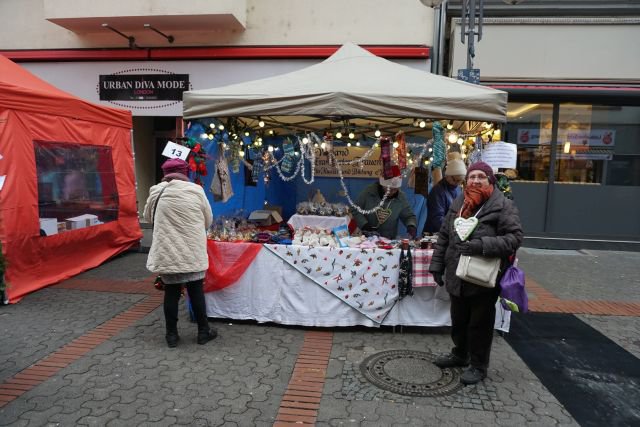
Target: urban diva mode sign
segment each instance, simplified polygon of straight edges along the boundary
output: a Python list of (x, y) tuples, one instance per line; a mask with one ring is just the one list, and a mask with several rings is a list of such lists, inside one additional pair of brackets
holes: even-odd
[(162, 100), (181, 101), (183, 92), (189, 89), (189, 74), (131, 74), (129, 75), (99, 75), (99, 92), (100, 100), (109, 101), (117, 100), (126, 101), (155, 100)]

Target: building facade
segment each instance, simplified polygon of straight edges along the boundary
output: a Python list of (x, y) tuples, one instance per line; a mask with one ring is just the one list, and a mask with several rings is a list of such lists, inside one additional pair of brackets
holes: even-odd
[[(554, 1), (534, 0), (507, 2), (486, 0), (485, 4), (482, 37), (475, 47), (474, 67), (480, 70), (480, 83), (509, 92), (508, 121), (503, 130), (503, 140), (518, 145), (518, 179), (513, 185), (529, 241), (535, 238), (537, 245), (552, 247), (593, 247), (605, 243), (609, 246), (638, 250), (640, 243), (640, 131), (640, 1)], [(452, 76), (467, 65), (468, 45), (461, 42), (461, 19), (459, 2), (450, 2), (448, 12), (446, 72)]]
[[(323, 0), (223, 0), (219, 1), (117, 0), (99, 3), (70, 0), (3, 0), (0, 5), (0, 52), (43, 79), (68, 92), (94, 102), (131, 109), (134, 117), (133, 138), (140, 209), (147, 196), (147, 188), (158, 180), (164, 143), (182, 132), (182, 104), (180, 99), (155, 100), (138, 91), (142, 99), (107, 98), (101, 91), (100, 81), (123, 82), (131, 75), (180, 76), (189, 89), (205, 89), (294, 71), (326, 59), (344, 42), (354, 42), (387, 59), (429, 71), (433, 54), (437, 71), (455, 78), (458, 69), (466, 68), (469, 44), (461, 42), (461, 1), (445, 1), (438, 10), (425, 6), (430, 1), (410, 0)], [(509, 92), (508, 122), (502, 130), (503, 140), (518, 144), (518, 179), (513, 185), (528, 238), (540, 246), (585, 245), (607, 242), (638, 248), (640, 241), (640, 138), (640, 1), (540, 0), (485, 0), (482, 38), (475, 46), (473, 66), (480, 70), (480, 83)]]

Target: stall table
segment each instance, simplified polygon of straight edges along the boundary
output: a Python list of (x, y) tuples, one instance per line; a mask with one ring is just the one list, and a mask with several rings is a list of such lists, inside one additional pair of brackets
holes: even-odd
[[(251, 319), (260, 322), (273, 322), (281, 324), (324, 327), (361, 325), (366, 326), (395, 325), (436, 327), (450, 325), (449, 296), (445, 289), (437, 286), (414, 287), (414, 295), (399, 300), (397, 287), (399, 250), (366, 250), (350, 248), (312, 248), (300, 246), (270, 245), (264, 244), (242, 275), (233, 283), (222, 289), (205, 293), (208, 317), (239, 319)], [(510, 313), (497, 304), (495, 329), (509, 331)], [(257, 245), (250, 243), (231, 243), (208, 241), (209, 246), (216, 245), (219, 254), (224, 254), (228, 251), (238, 253), (239, 245)], [(363, 289), (374, 298), (368, 304)], [(347, 259), (352, 263), (341, 268), (343, 259)], [(222, 262), (210, 257), (210, 263)], [(371, 310), (365, 311), (367, 304)], [(361, 280), (369, 281), (362, 285)]]

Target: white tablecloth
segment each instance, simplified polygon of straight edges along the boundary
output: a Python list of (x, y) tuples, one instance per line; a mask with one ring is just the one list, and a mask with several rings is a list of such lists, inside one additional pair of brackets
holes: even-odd
[[(366, 326), (379, 326), (377, 324), (324, 289), (277, 256), (263, 247), (250, 266), (236, 283), (221, 290), (205, 294), (208, 316), (235, 319), (251, 319), (261, 322), (273, 322), (281, 324), (324, 327), (361, 325)], [(449, 297), (444, 288), (435, 287), (414, 288), (414, 295), (397, 302), (382, 324), (387, 325), (422, 326), (432, 327), (450, 325)], [(496, 329), (508, 332), (510, 321), (510, 312), (503, 310), (498, 303), (495, 326)]]
[(348, 226), (349, 222), (349, 217), (324, 216), (310, 215), (303, 215), (295, 214), (289, 219), (288, 224), (292, 226), (295, 230), (307, 226), (330, 230), (341, 225), (345, 225)]

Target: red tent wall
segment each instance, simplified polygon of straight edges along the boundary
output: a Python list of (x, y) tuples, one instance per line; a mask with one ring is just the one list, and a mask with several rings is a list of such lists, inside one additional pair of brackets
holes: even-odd
[[(0, 191), (0, 238), (8, 265), (6, 276), (8, 283), (7, 294), (11, 303), (15, 302), (26, 294), (99, 265), (106, 260), (136, 244), (142, 236), (137, 217), (133, 156), (130, 130), (132, 125), (131, 112), (98, 106), (76, 98), (47, 84), (0, 55), (0, 169), (0, 176), (6, 175), (4, 186)], [(34, 147), (34, 140), (105, 146), (111, 147), (119, 201), (118, 219), (112, 222), (40, 238), (37, 180)]]

